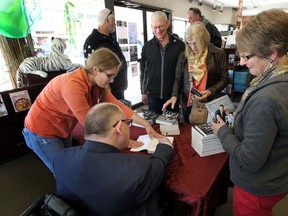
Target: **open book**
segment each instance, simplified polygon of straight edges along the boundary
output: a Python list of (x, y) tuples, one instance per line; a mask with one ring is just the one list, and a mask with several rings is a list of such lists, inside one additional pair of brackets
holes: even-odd
[[(131, 148), (130, 152), (131, 151), (134, 152), (138, 152), (144, 150), (148, 150), (146, 151), (150, 154), (154, 153), (154, 152), (156, 149), (157, 144), (159, 143), (158, 140), (159, 139), (153, 138), (151, 139), (149, 135), (147, 133), (146, 135), (142, 135), (138, 137), (137, 141), (140, 141), (144, 143), (144, 145), (140, 147), (136, 148)], [(174, 137), (167, 137), (171, 142), (172, 143), (173, 143)]]

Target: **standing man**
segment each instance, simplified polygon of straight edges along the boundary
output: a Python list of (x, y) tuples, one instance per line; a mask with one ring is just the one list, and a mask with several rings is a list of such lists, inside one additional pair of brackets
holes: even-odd
[(57, 194), (68, 202), (84, 215), (147, 215), (160, 216), (160, 210), (158, 204), (157, 191), (164, 177), (166, 169), (173, 156), (173, 147), (170, 141), (165, 137), (158, 139), (159, 142), (153, 155), (149, 156), (125, 153), (121, 152), (128, 147), (130, 136), (129, 126), (132, 124), (132, 119), (126, 119), (124, 112), (118, 106), (111, 103), (102, 103), (96, 105), (88, 112), (85, 124), (85, 137), (86, 141), (84, 145), (61, 150), (55, 158), (54, 165), (57, 189)]
[[(184, 42), (168, 33), (168, 29), (170, 24), (165, 13), (161, 11), (157, 11), (152, 14), (151, 19), (151, 27), (155, 36), (142, 47), (141, 70), (141, 87), (142, 101), (144, 104), (148, 104), (148, 109), (155, 112), (159, 114), (162, 113), (162, 107), (165, 102), (171, 97), (173, 86), (175, 78), (175, 71), (178, 58), (179, 54), (185, 50), (185, 46)], [(172, 111), (179, 112), (179, 108), (177, 105)]]
[(201, 11), (197, 8), (190, 7), (188, 11), (188, 20), (190, 24), (192, 24), (197, 21), (199, 21), (203, 22), (210, 35), (211, 39), (210, 42), (214, 44), (217, 47), (221, 48), (222, 42), (222, 40), (221, 35), (216, 26), (203, 16), (202, 17)]
[(115, 98), (119, 100), (124, 98), (124, 92), (127, 88), (128, 84), (127, 75), (127, 65), (126, 60), (124, 56), (118, 43), (112, 33), (115, 32), (115, 27), (116, 25), (115, 20), (115, 16), (113, 11), (105, 8), (99, 12), (98, 17), (98, 29), (93, 29), (92, 33), (88, 36), (84, 44), (84, 54), (85, 62), (91, 53), (97, 49), (101, 47), (105, 47), (109, 49), (115, 53), (119, 58), (122, 63), (121, 67), (120, 67), (117, 75), (114, 79), (114, 83), (110, 83), (111, 91)]

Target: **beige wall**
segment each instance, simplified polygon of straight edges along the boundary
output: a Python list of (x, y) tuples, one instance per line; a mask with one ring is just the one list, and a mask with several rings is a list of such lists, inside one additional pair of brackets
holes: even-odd
[(219, 14), (220, 7), (217, 7), (217, 11), (213, 12), (211, 6), (207, 6), (203, 4), (202, 6), (198, 6), (197, 3), (193, 2), (194, 3), (188, 3), (188, 0), (131, 0), (134, 2), (165, 8), (169, 9), (173, 11), (173, 15), (174, 17), (187, 18), (187, 12), (190, 6), (191, 7), (198, 7), (201, 11), (204, 16), (212, 22), (216, 24), (236, 24), (236, 19), (237, 11), (236, 11), (231, 8), (224, 8), (223, 10), (223, 14)]

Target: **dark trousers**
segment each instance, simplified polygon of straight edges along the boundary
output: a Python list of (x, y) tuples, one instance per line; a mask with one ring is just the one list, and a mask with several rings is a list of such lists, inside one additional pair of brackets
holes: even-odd
[(191, 112), (192, 107), (186, 107), (186, 109), (181, 108), (182, 115), (185, 122), (185, 123), (189, 123), (189, 116)]
[[(148, 110), (156, 112), (158, 114), (162, 114), (162, 109), (163, 105), (166, 101), (170, 99), (171, 98), (165, 99), (161, 99), (154, 97), (148, 95)], [(167, 110), (170, 111), (175, 112), (179, 112), (179, 105), (177, 102), (174, 108), (175, 109), (171, 109), (171, 107), (167, 107)]]
[(117, 100), (124, 99), (124, 90), (115, 90), (111, 89), (111, 92), (112, 94)]

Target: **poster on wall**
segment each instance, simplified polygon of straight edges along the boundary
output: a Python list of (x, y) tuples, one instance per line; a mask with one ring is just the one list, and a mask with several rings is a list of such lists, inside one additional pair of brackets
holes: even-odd
[(122, 46), (120, 47), (123, 54), (127, 62), (131, 61), (130, 60), (129, 46), (128, 48), (128, 46)]
[(130, 67), (131, 65), (131, 73), (132, 77), (134, 77), (138, 76), (138, 67), (137, 63), (131, 63)]
[(8, 113), (5, 105), (1, 95), (0, 96), (0, 117), (8, 115)]
[(116, 30), (118, 42), (120, 44), (128, 44), (128, 39), (127, 22), (125, 21), (117, 21), (116, 24), (116, 29), (118, 30)]
[(22, 91), (11, 93), (9, 95), (13, 105), (15, 112), (20, 112), (29, 109), (31, 106), (31, 101), (27, 90), (24, 90)]
[(129, 40), (129, 44), (137, 44), (137, 23), (130, 23), (129, 21), (128, 26), (128, 30)]
[(136, 61), (138, 61), (137, 48), (137, 46), (131, 46), (129, 47), (130, 51), (130, 60), (131, 62)]

